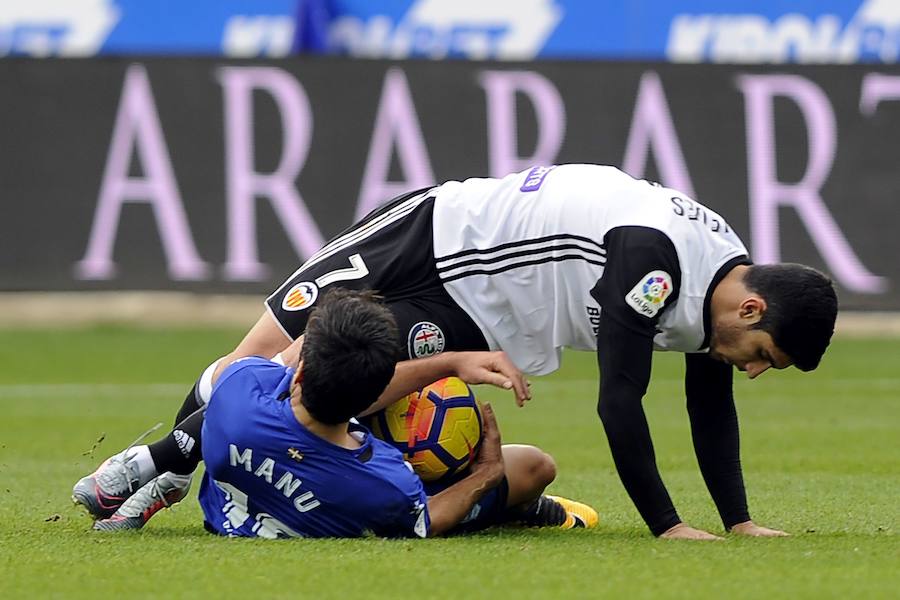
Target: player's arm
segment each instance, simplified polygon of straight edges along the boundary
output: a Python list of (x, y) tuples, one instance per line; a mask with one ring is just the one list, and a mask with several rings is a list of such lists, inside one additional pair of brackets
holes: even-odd
[[(201, 377), (200, 381), (203, 381), (208, 375), (210, 388), (215, 385), (228, 367), (246, 357), (233, 353), (221, 358), (210, 365)], [(304, 337), (302, 335), (295, 340), (284, 350), (280, 353), (268, 358), (273, 361), (296, 369), (298, 365)]]
[(650, 379), (652, 350), (652, 338), (631, 331), (611, 317), (601, 314), (597, 348), (601, 379), (598, 413), (604, 426), (613, 458), (622, 483), (652, 533), (659, 536), (681, 522), (657, 469), (654, 450), (642, 402)]
[(603, 276), (591, 293), (602, 307), (597, 336), (597, 348), (601, 379), (598, 412), (603, 423), (616, 467), (625, 488), (648, 527), (656, 536), (714, 538), (710, 535), (682, 524), (658, 471), (651, 436), (642, 403), (650, 379), (654, 336), (657, 324), (664, 310), (677, 301), (681, 277), (678, 257), (671, 240), (658, 230), (640, 227), (621, 227), (608, 232), (605, 241), (608, 259)]
[(362, 414), (367, 415), (382, 409), (401, 398), (434, 382), (445, 377), (455, 376), (470, 384), (491, 384), (504, 389), (513, 390), (519, 405), (530, 399), (530, 391), (523, 375), (512, 363), (504, 352), (445, 352), (429, 358), (403, 361), (397, 364), (394, 376), (378, 400)]
[(741, 468), (738, 421), (732, 390), (733, 370), (730, 365), (712, 359), (706, 354), (686, 354), (685, 390), (695, 452), (701, 472), (726, 528), (750, 520)]
[(301, 335), (295, 340), (284, 350), (272, 359), (281, 362), (286, 366), (293, 368), (297, 368), (300, 358), (300, 354), (305, 336)]
[(483, 437), (481, 447), (469, 470), (468, 476), (437, 494), (429, 498), (427, 505), (430, 518), (429, 537), (439, 536), (449, 531), (463, 520), (485, 493), (500, 484), (504, 475), (504, 468), (499, 431), (493, 411), (489, 403), (482, 405), (483, 429)]
[(685, 389), (695, 451), (701, 472), (726, 529), (735, 533), (758, 536), (787, 535), (783, 532), (757, 526), (751, 519), (748, 510), (740, 457), (739, 424), (733, 396), (733, 369), (730, 365), (714, 360), (707, 354), (686, 354)]

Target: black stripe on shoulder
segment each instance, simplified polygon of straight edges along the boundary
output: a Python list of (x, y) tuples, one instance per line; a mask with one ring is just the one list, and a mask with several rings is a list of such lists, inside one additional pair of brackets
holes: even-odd
[(606, 252), (603, 244), (599, 243), (592, 239), (582, 236), (571, 234), (554, 234), (554, 235), (510, 242), (488, 248), (480, 249), (471, 249), (465, 250), (452, 254), (436, 258), (438, 263), (455, 259), (475, 254), (488, 254), (506, 249), (546, 242), (567, 239), (581, 241), (592, 245), (601, 251)]
[(473, 265), (486, 265), (524, 256), (543, 254), (551, 252), (567, 250), (574, 250), (581, 251), (590, 256), (595, 257), (600, 260), (605, 260), (605, 254), (593, 249), (585, 248), (576, 244), (559, 244), (544, 248), (528, 249), (504, 254), (500, 254), (494, 257), (484, 258), (475, 257), (470, 259), (448, 265), (438, 266), (438, 272), (445, 272)]
[(523, 267), (555, 262), (560, 262), (570, 260), (581, 260), (590, 264), (598, 266), (605, 266), (605, 258), (600, 260), (593, 260), (582, 255), (563, 255), (561, 256), (553, 256), (527, 261), (523, 261), (495, 269), (475, 269), (466, 271), (445, 277), (441, 275), (441, 282), (446, 283), (467, 277), (481, 275), (493, 275), (504, 272)]

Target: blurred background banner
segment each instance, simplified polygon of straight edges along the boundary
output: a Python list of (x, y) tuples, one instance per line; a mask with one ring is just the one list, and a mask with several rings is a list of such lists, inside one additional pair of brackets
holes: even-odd
[(83, 57), (112, 54), (150, 54), (171, 55), (196, 54), (242, 56), (287, 56), (294, 47), (299, 0), (5, 0), (0, 5), (0, 55)]
[(0, 61), (0, 178), (4, 211), (0, 224), (0, 286), (4, 290), (169, 290), (267, 293), (330, 237), (393, 195), (449, 179), (501, 175), (542, 164), (592, 162), (616, 165), (635, 176), (654, 179), (693, 196), (725, 215), (760, 262), (797, 261), (820, 267), (836, 278), (845, 308), (900, 309), (900, 239), (897, 235), (900, 171), (895, 167), (900, 141), (900, 69), (881, 66), (791, 66), (772, 71), (762, 66), (573, 62), (364, 61), (330, 58), (253, 61), (190, 58), (170, 59), (39, 60), (22, 58)]
[(416, 56), (434, 58), (456, 57), (480, 59), (585, 58), (665, 60), (676, 62), (799, 62), (803, 63), (896, 62), (900, 53), (900, 4), (894, 0), (691, 0), (676, 2), (661, 0), (604, 1), (586, 0), (403, 0), (372, 2), (368, 0), (321, 0), (304, 4), (317, 6), (316, 17), (304, 22), (306, 31), (316, 27), (328, 33), (311, 39), (328, 41), (321, 49), (358, 56), (401, 58)]
[(643, 0), (620, 1), (572, 0), (161, 0), (10, 0), (0, 3), (0, 55), (59, 56), (88, 56), (108, 54), (219, 55), (234, 57), (282, 57), (299, 52), (397, 59), (413, 57), (518, 60), (539, 58), (562, 59), (651, 60), (681, 62), (770, 63), (895, 63), (900, 55), (900, 2), (893, 0)]

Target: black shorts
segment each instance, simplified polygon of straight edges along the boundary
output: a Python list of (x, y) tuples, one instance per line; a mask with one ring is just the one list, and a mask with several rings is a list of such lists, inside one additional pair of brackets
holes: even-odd
[[(471, 533), (483, 530), (489, 527), (508, 523), (506, 504), (508, 500), (509, 486), (507, 477), (504, 476), (500, 484), (485, 493), (475, 504), (468, 514), (455, 526), (446, 535), (453, 535)], [(450, 481), (441, 483), (433, 482), (423, 482), (426, 494), (432, 496), (443, 491), (469, 474), (468, 469)]]
[(429, 194), (433, 187), (400, 196), (367, 216), (326, 244), (280, 286), (266, 301), (268, 309), (287, 336), (294, 340), (304, 332), (311, 311), (322, 296), (332, 287), (376, 291), (394, 315), (399, 331), (400, 358), (422, 358), (447, 350), (487, 350), (488, 346), (481, 332), (469, 316), (453, 301), (440, 282), (435, 266), (433, 251), (432, 217), (434, 197)]

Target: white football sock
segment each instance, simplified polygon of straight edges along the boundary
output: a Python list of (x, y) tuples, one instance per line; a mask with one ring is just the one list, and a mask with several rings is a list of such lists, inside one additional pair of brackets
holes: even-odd
[(148, 445), (139, 445), (131, 448), (128, 452), (129, 460), (137, 465), (138, 469), (139, 482), (139, 486), (143, 485), (155, 477), (159, 474), (150, 452)]
[(204, 406), (209, 403), (211, 396), (213, 386), (212, 379), (214, 373), (219, 363), (225, 357), (221, 357), (208, 366), (198, 380), (197, 385), (197, 394), (199, 395), (199, 399)]

